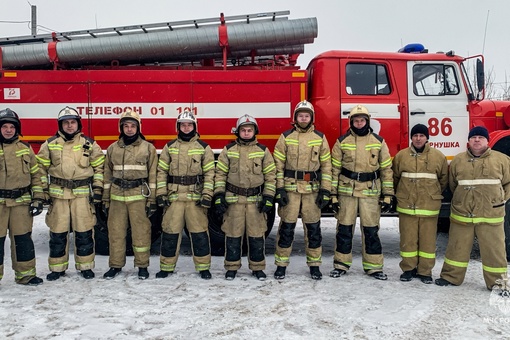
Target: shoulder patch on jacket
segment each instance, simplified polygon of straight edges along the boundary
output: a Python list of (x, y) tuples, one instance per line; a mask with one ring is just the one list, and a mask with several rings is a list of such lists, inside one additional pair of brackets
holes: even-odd
[(20, 143), (24, 145), (28, 148), (30, 148), (30, 144), (29, 143), (25, 141), (19, 140)]
[(225, 146), (227, 150), (231, 148), (236, 145), (236, 142), (234, 141), (229, 143)]
[(55, 135), (47, 139), (47, 142), (50, 143), (54, 141), (55, 140), (60, 137), (58, 134)]
[(315, 130), (313, 132), (322, 138), (323, 138), (324, 134), (322, 132)]
[(94, 139), (90, 137), (83, 134), (80, 135), (91, 144), (92, 144), (96, 141)]
[(204, 141), (200, 139), (198, 139), (197, 142), (205, 149), (208, 145), (209, 144)]
[(173, 139), (175, 140), (171, 140), (165, 144), (169, 147), (176, 142), (177, 142), (177, 139)]
[(348, 132), (338, 138), (338, 141), (341, 142), (350, 135), (351, 135), (351, 131), (349, 130)]
[(281, 134), (285, 135), (283, 136), (286, 137), (296, 130), (297, 129), (293, 128), (291, 129), (286, 131)]
[(266, 146), (259, 143), (255, 144), (261, 149), (264, 151), (268, 148)]
[(378, 141), (382, 143), (384, 140), (384, 138), (383, 138), (377, 134), (372, 132), (372, 134)]

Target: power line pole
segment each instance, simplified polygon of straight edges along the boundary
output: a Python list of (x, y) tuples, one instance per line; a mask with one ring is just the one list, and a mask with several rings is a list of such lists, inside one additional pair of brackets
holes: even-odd
[(36, 7), (35, 5), (31, 5), (31, 32), (32, 36), (38, 35), (37, 34), (37, 18)]

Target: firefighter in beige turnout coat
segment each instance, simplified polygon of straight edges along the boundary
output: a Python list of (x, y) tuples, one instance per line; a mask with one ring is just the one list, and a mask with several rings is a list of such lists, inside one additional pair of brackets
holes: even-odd
[(505, 203), (510, 197), (510, 158), (502, 153), (492, 150), (488, 147), (489, 135), (486, 128), (478, 126), (471, 129), (468, 136), (469, 149), (455, 156), (450, 165), (449, 185), (453, 195), (451, 207), (449, 238), (440, 278), (436, 279), (435, 283), (441, 286), (460, 285), (464, 280), (475, 235), (478, 240), (482, 261), (483, 275), (487, 289), (491, 289), (497, 284), (497, 280), (507, 276), (507, 265), (505, 245), (505, 235), (503, 226), (505, 214)]
[(174, 272), (179, 253), (183, 229), (186, 224), (190, 236), (195, 267), (203, 279), (211, 279), (210, 267), (211, 257), (207, 213), (212, 204), (212, 198), (214, 187), (214, 174), (215, 168), (213, 151), (208, 144), (199, 139), (196, 120), (193, 114), (189, 111), (184, 111), (177, 119), (176, 127), (178, 134), (178, 138), (167, 143), (163, 149), (160, 156), (157, 169), (157, 202), (159, 206), (165, 209), (162, 224), (163, 229), (161, 246), (160, 271), (156, 274), (156, 278), (164, 278)]
[(15, 280), (17, 284), (34, 285), (42, 284), (43, 280), (36, 276), (36, 263), (34, 245), (31, 234), (32, 234), (33, 216), (39, 215), (43, 209), (44, 194), (43, 190), (47, 190), (46, 182), (41, 181), (44, 174), (37, 162), (34, 152), (28, 143), (18, 140), (21, 133), (21, 123), (17, 114), (8, 108), (0, 111), (0, 217), (0, 280), (3, 276), (4, 270), (4, 245), (8, 229), (11, 243), (11, 250), (12, 266), (15, 272)]
[(381, 207), (383, 211), (392, 211), (394, 199), (392, 162), (388, 147), (383, 138), (373, 132), (370, 126), (370, 114), (364, 106), (358, 105), (351, 110), (349, 115), (350, 129), (346, 134), (338, 138), (332, 149), (332, 175), (333, 179), (332, 192), (333, 197), (332, 202), (333, 209), (338, 212), (334, 216), (338, 219), (334, 260), (334, 268), (330, 273), (330, 277), (340, 277), (352, 266), (352, 243), (356, 218), (359, 211), (362, 240), (362, 259), (364, 272), (377, 279), (386, 280), (387, 276), (383, 272), (383, 261), (382, 246), (378, 235)]
[(273, 200), (275, 192), (276, 170), (273, 157), (268, 149), (257, 142), (256, 136), (259, 132), (258, 125), (255, 119), (247, 114), (238, 119), (235, 129), (237, 139), (223, 148), (219, 156), (216, 168), (214, 205), (220, 214), (224, 214), (222, 229), (226, 236), (225, 245), (225, 257), (224, 266), (227, 271), (225, 275), (227, 280), (233, 280), (238, 270), (241, 266), (241, 258), (243, 238), (245, 234), (248, 242), (248, 256), (249, 268), (257, 279), (263, 280), (267, 277), (263, 271), (266, 265), (265, 258), (265, 233), (267, 229), (267, 214), (273, 207)]
[(275, 262), (277, 269), (274, 274), (276, 279), (284, 279), (286, 270), (290, 260), (295, 229), (299, 214), (301, 214), (304, 229), (306, 257), (312, 279), (319, 280), (323, 277), (318, 267), (322, 262), (322, 238), (320, 226), (321, 209), (329, 203), (331, 187), (331, 155), (328, 142), (324, 134), (316, 130), (314, 125), (315, 113), (312, 104), (305, 100), (297, 104), (294, 113), (294, 128), (285, 132), (279, 137), (274, 150), (274, 157), (277, 169), (276, 201), (279, 203), (278, 212), (281, 219), (276, 242)]
[(37, 157), (38, 162), (47, 173), (49, 182), (49, 194), (51, 201), (46, 217), (46, 222), (50, 229), (50, 242), (49, 267), (51, 271), (47, 276), (47, 280), (52, 281), (60, 278), (68, 267), (68, 233), (74, 231), (75, 255), (75, 266), (84, 278), (91, 279), (95, 276), (93, 271), (95, 255), (94, 248), (93, 228), (96, 222), (94, 204), (101, 204), (103, 187), (103, 169), (105, 157), (99, 145), (92, 139), (81, 133), (82, 124), (80, 115), (74, 108), (66, 107), (58, 113), (58, 123), (59, 129), (56, 135), (48, 139), (41, 147)]
[(108, 147), (106, 155), (104, 181), (103, 209), (108, 217), (109, 255), (109, 263), (110, 269), (102, 276), (107, 279), (111, 279), (120, 273), (121, 269), (126, 263), (126, 236), (128, 225), (131, 225), (131, 230), (134, 258), (134, 266), (138, 268), (138, 279), (145, 279), (149, 277), (148, 268), (149, 264), (151, 241), (151, 222), (148, 218), (157, 210), (156, 199), (156, 186), (157, 152), (154, 146), (145, 140), (141, 130), (141, 121), (138, 113), (127, 108), (119, 120), (120, 139)]
[(448, 165), (446, 157), (438, 150), (428, 145), (429, 132), (427, 127), (422, 124), (417, 124), (411, 130), (411, 145), (397, 153), (393, 160), (394, 184), (398, 203), (397, 210), (399, 217), (401, 268), (403, 273), (400, 277), (400, 281), (410, 281), (416, 276), (424, 283), (428, 284), (432, 283), (432, 269), (435, 263), (436, 238), (438, 217), (442, 202), (442, 193), (448, 185)]

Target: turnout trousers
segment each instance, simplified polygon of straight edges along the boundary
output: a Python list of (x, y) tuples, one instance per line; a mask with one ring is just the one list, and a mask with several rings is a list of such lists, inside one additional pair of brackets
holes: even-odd
[(400, 244), (400, 254), (402, 259), (400, 263), (400, 268), (404, 271), (410, 271), (416, 268), (419, 275), (428, 276), (432, 276), (432, 270), (435, 264), (435, 259), (436, 241), (438, 216), (431, 216), (427, 217), (417, 216), (400, 213), (399, 218)]
[(160, 264), (160, 269), (166, 271), (174, 271), (178, 259), (184, 226), (188, 229), (192, 246), (193, 260), (197, 271), (210, 270), (211, 257), (208, 224), (207, 209), (196, 205), (196, 201), (174, 201), (165, 211), (162, 222), (162, 234)]
[(307, 263), (308, 266), (319, 266), (322, 262), (322, 238), (320, 226), (320, 221), (321, 211), (315, 203), (317, 193), (309, 193), (303, 194), (296, 192), (287, 192), (289, 202), (287, 206), (283, 207), (278, 206), (278, 213), (281, 219), (277, 235), (276, 242), (275, 265), (285, 267), (289, 265), (297, 220), (300, 213), (301, 213), (304, 231), (305, 250)]
[(131, 227), (131, 233), (133, 245), (134, 259), (134, 267), (147, 268), (149, 264), (151, 241), (151, 223), (146, 214), (146, 201), (142, 200), (126, 202), (111, 200), (110, 205), (108, 220), (109, 248), (110, 252), (109, 261), (109, 267), (120, 268), (125, 267), (126, 261), (126, 237), (129, 224)]
[(502, 278), (502, 275), (506, 275), (507, 271), (506, 251), (504, 242), (505, 238), (503, 223), (497, 225), (481, 223), (473, 224), (461, 224), (450, 218), (451, 223), (449, 233), (449, 237), (444, 262), (440, 276), (444, 279), (455, 285), (459, 285), (463, 283), (467, 269), (475, 235), (478, 239), (482, 261), (483, 276), (487, 287), (489, 290), (496, 284), (496, 280)]
[(11, 248), (11, 252), (12, 266), (15, 272), (15, 282), (25, 284), (36, 275), (36, 265), (34, 245), (31, 235), (33, 218), (29, 213), (29, 209), (28, 205), (21, 205), (8, 207), (4, 204), (0, 204), (0, 280), (3, 276), (4, 270), (4, 245), (8, 230), (9, 233)]
[(265, 233), (267, 229), (267, 214), (259, 213), (257, 203), (235, 203), (230, 205), (223, 218), (222, 231), (226, 234), (225, 245), (225, 256), (224, 267), (228, 270), (238, 270), (241, 266), (241, 260), (243, 239), (245, 234), (248, 248), (248, 257), (249, 269), (253, 271), (264, 270), (266, 266), (265, 257)]
[(68, 233), (74, 231), (74, 239), (75, 251), (74, 256), (76, 269), (82, 271), (94, 268), (95, 261), (93, 228), (96, 222), (94, 207), (89, 202), (89, 196), (82, 196), (71, 199), (63, 199), (53, 198), (53, 203), (48, 209), (46, 217), (46, 223), (50, 229), (50, 240), (49, 269), (53, 272), (62, 272), (68, 269), (69, 254)]
[(362, 263), (364, 271), (369, 275), (373, 273), (382, 271), (383, 263), (382, 245), (378, 235), (380, 216), (380, 207), (378, 198), (374, 197), (361, 198), (357, 197), (339, 195), (340, 210), (335, 216), (338, 220), (336, 236), (334, 259), (334, 268), (348, 271), (352, 264), (352, 244), (356, 219), (359, 211), (362, 243)]

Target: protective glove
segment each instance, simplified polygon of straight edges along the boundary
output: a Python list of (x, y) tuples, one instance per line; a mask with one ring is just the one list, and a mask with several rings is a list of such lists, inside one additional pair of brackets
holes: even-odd
[(332, 209), (334, 213), (338, 213), (339, 209), (340, 209), (340, 205), (337, 196), (331, 196), (331, 209)]
[(94, 204), (96, 207), (96, 205), (100, 205), (102, 202), (102, 188), (96, 187), (94, 187), (93, 190), (93, 194), (90, 198), (90, 202)]
[(41, 199), (33, 199), (29, 206), (29, 212), (31, 216), (36, 216), (41, 214), (43, 210), (43, 200)]
[(149, 219), (157, 210), (158, 206), (156, 203), (152, 202), (147, 202), (146, 207), (146, 214)]
[(319, 189), (317, 197), (315, 201), (316, 205), (321, 209), (322, 209), (328, 205), (330, 201), (330, 191), (329, 191), (325, 189)]
[(391, 195), (383, 195), (380, 199), (379, 203), (381, 206), (381, 212), (384, 213), (392, 213), (396, 211), (396, 200), (395, 196)]
[(228, 204), (225, 197), (225, 193), (221, 193), (216, 195), (215, 196), (214, 203), (216, 211), (218, 214), (222, 215), (226, 212), (228, 208)]
[(44, 196), (44, 200), (43, 203), (47, 205), (52, 205), (52, 199), (48, 192), (49, 191), (43, 191)]
[(167, 196), (165, 195), (160, 195), (156, 197), (156, 201), (158, 206), (162, 208), (169, 207), (171, 203), (169, 201)]
[(202, 198), (198, 201), (197, 201), (196, 205), (205, 208), (211, 208), (212, 204), (212, 200), (210, 195), (204, 194), (200, 197)]
[(106, 217), (107, 215), (108, 217), (110, 202), (108, 201), (103, 201), (102, 204), (102, 210)]
[(273, 207), (273, 198), (272, 196), (264, 195), (263, 194), (261, 202), (259, 204), (259, 212), (262, 213), (269, 213)]
[(288, 196), (286, 190), (283, 188), (278, 188), (276, 191), (276, 201), (281, 207), (285, 207), (289, 202)]

